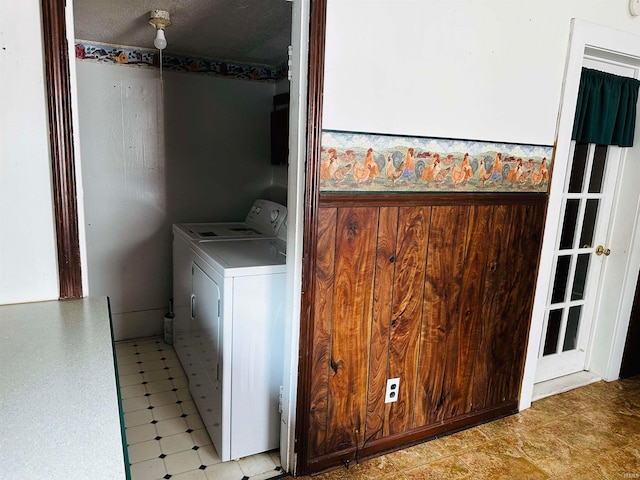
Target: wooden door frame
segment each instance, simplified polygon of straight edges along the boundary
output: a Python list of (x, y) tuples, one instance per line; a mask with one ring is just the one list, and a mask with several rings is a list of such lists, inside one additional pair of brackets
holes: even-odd
[(317, 215), (319, 200), (319, 177), (317, 173), (320, 156), (323, 104), (327, 0), (310, 0), (309, 56), (307, 124), (307, 159), (305, 167), (304, 219), (302, 271), (302, 291), (298, 359), (298, 373), (295, 434), (296, 475), (304, 475), (308, 470), (306, 437), (308, 429), (308, 415), (306, 410), (311, 392), (311, 357), (313, 337), (313, 328), (312, 303), (314, 286), (313, 275), (315, 268), (314, 253), (316, 249)]
[(78, 299), (83, 296), (78, 221), (78, 213), (72, 119), (70, 70), (66, 33), (65, 0), (41, 0), (44, 55), (48, 116), (50, 153), (51, 157), (53, 197), (56, 229), (59, 293), (59, 300)]

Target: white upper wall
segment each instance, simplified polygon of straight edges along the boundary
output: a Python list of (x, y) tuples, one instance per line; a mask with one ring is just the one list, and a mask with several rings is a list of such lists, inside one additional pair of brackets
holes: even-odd
[(553, 145), (570, 29), (570, 19), (574, 17), (633, 33), (640, 32), (640, 18), (630, 17), (627, 0), (568, 1), (496, 0), (328, 0), (323, 129), (327, 129)]
[(47, 118), (44, 78), (40, 12), (40, 2), (36, 0), (0, 0), (0, 304), (58, 299), (58, 281)]

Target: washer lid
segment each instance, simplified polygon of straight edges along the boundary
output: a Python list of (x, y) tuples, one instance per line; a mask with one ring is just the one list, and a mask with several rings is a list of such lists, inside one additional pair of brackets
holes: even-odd
[(269, 235), (257, 230), (253, 227), (245, 222), (230, 222), (228, 223), (196, 223), (178, 224), (177, 226), (182, 229), (191, 240), (204, 242), (208, 241), (229, 240), (247, 238), (269, 238)]

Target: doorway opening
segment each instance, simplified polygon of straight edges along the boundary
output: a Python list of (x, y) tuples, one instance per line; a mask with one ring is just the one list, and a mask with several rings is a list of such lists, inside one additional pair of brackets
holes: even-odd
[(554, 168), (537, 285), (524, 379), (521, 393), (520, 408), (527, 408), (533, 399), (567, 390), (600, 379), (617, 380), (640, 263), (640, 241), (635, 232), (639, 217), (640, 188), (636, 185), (640, 179), (632, 166), (640, 157), (638, 130), (636, 123), (636, 147), (625, 148), (580, 144), (570, 141), (582, 66), (634, 78), (640, 77), (640, 37), (574, 19), (558, 125)]
[[(304, 191), (305, 159), (307, 152), (307, 83), (309, 63), (308, 56), (310, 14), (310, 1), (302, 0), (291, 3), (293, 13), (291, 41), (292, 46), (290, 60), (291, 75), (290, 84), (290, 122), (289, 137), (290, 162), (288, 175), (285, 181), (288, 186), (288, 217), (287, 280), (287, 295), (285, 309), (285, 371), (282, 383), (282, 419), (280, 440), (282, 468), (286, 471), (294, 471), (295, 465), (293, 451), (297, 378), (298, 335), (301, 280), (303, 214), (304, 206), (303, 197)], [(72, 4), (68, 3), (66, 24), (68, 31), (73, 32)], [(81, 178), (79, 164), (78, 160), (77, 178)], [(318, 66), (312, 65), (312, 72), (319, 70)], [(69, 38), (69, 44), (73, 46), (73, 38)], [(324, 23), (324, 16), (317, 21)], [(72, 72), (73, 82), (77, 79)]]

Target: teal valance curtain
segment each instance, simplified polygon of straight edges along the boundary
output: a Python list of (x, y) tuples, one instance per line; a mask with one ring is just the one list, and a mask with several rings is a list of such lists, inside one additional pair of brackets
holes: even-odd
[(573, 129), (572, 139), (579, 142), (628, 147), (633, 145), (636, 115), (636, 110), (640, 81), (632, 78), (619, 76), (591, 69), (583, 68), (581, 76), (576, 112)]

